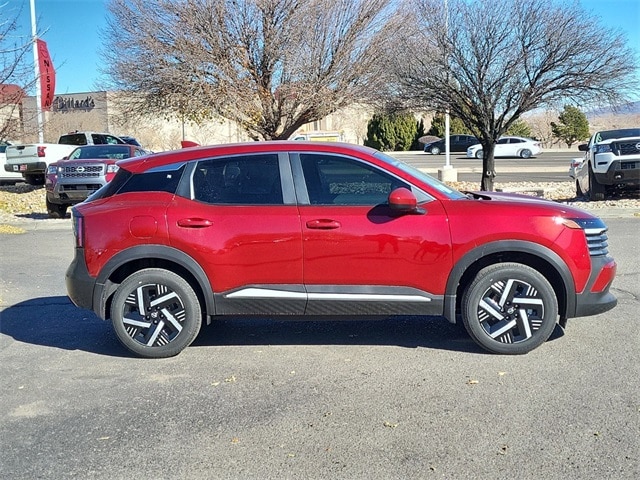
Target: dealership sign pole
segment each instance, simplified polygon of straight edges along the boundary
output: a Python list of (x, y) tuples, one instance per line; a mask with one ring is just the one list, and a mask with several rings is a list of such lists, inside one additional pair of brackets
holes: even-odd
[(33, 50), (36, 81), (36, 107), (39, 143), (44, 143), (43, 114), (41, 103), (42, 92), (40, 78), (40, 69), (36, 23), (35, 6), (35, 0), (30, 0), (31, 16), (31, 23), (33, 43)]

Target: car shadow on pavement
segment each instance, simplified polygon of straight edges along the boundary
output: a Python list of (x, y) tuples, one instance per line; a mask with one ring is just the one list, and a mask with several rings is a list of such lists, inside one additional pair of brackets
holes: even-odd
[[(66, 296), (36, 298), (24, 301), (6, 308), (0, 312), (0, 333), (14, 339), (15, 341), (34, 345), (39, 345), (67, 350), (77, 350), (112, 356), (129, 356), (127, 350), (121, 346), (109, 322), (102, 321), (93, 312), (77, 308)], [(1, 339), (0, 344), (6, 345), (6, 339)]]
[[(474, 343), (461, 325), (451, 324), (442, 317), (432, 316), (397, 316), (393, 317), (368, 317), (364, 319), (342, 318), (296, 317), (284, 320), (261, 317), (240, 317), (217, 319), (210, 325), (204, 326), (190, 348), (197, 347), (270, 345), (346, 345), (397, 346), (407, 348), (426, 348), (484, 354), (483, 350)], [(31, 299), (6, 308), (0, 314), (0, 332), (18, 342), (70, 350), (79, 350), (108, 356), (127, 357), (133, 356), (118, 341), (110, 323), (100, 320), (93, 312), (77, 308), (64, 296)], [(550, 341), (563, 336), (563, 329), (557, 325)]]

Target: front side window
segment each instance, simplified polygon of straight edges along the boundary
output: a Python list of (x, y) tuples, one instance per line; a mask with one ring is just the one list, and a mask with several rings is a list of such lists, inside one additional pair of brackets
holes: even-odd
[(317, 205), (376, 205), (386, 203), (390, 192), (396, 188), (403, 187), (411, 190), (410, 185), (403, 181), (372, 166), (347, 158), (333, 155), (321, 154), (300, 154), (301, 162), (310, 203)]
[(199, 161), (194, 172), (192, 182), (194, 199), (205, 203), (239, 205), (278, 205), (283, 204), (283, 197), (278, 158), (278, 154), (259, 154), (256, 155), (235, 156)]

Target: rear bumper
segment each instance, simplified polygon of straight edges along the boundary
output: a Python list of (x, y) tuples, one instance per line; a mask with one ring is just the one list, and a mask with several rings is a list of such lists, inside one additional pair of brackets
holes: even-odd
[(9, 172), (18, 173), (31, 173), (36, 174), (45, 173), (47, 166), (46, 162), (29, 162), (27, 163), (5, 164), (4, 167), (5, 171)]
[(65, 279), (67, 293), (72, 302), (77, 306), (84, 309), (93, 310), (93, 295), (96, 279), (89, 275), (84, 258), (84, 249), (76, 247), (73, 259), (66, 272)]

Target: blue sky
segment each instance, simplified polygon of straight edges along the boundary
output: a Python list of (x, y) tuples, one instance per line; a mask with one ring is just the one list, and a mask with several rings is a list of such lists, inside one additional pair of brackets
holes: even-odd
[[(41, 38), (46, 41), (56, 70), (56, 94), (77, 93), (93, 91), (99, 89), (100, 79), (100, 53), (101, 45), (100, 30), (106, 26), (107, 0), (34, 0), (39, 29), (44, 32)], [(611, 28), (618, 28), (627, 35), (630, 45), (640, 53), (640, 0), (581, 0), (584, 9), (601, 18), (603, 35), (608, 33)], [(1, 11), (3, 16), (16, 11), (22, 6), (21, 22), (25, 35), (30, 35), (31, 29), (29, 0), (0, 0), (0, 4), (8, 3)]]

